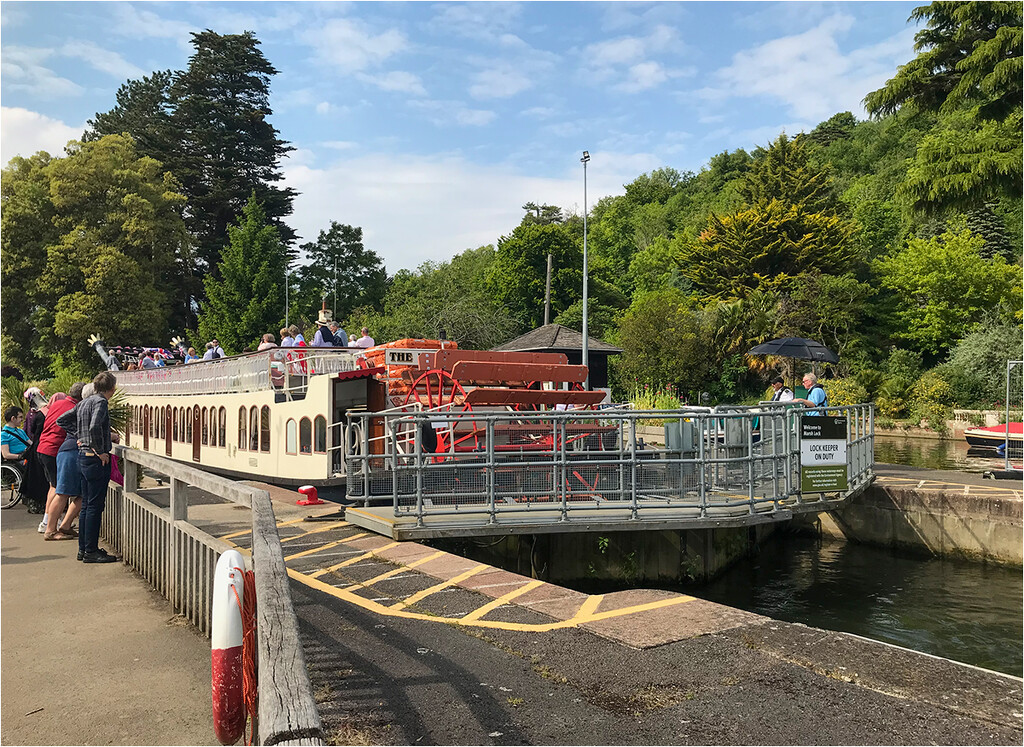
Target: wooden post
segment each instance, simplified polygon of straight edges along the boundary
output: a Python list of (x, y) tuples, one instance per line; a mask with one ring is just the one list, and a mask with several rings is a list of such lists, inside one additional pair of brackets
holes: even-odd
[(171, 477), (170, 482), (170, 517), (172, 521), (188, 521), (188, 484), (176, 478)]

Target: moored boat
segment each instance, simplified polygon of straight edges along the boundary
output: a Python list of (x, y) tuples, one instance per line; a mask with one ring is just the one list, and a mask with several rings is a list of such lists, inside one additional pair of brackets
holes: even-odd
[(1021, 449), (1024, 442), (1024, 423), (1019, 421), (994, 426), (970, 428), (964, 431), (964, 437), (971, 447), (997, 449), (1008, 444), (1011, 451)]

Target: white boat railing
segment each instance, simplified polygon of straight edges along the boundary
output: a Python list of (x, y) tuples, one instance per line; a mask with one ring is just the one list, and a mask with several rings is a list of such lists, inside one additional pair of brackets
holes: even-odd
[(174, 396), (268, 391), (272, 389), (290, 395), (304, 393), (310, 376), (329, 375), (357, 369), (362, 350), (305, 348), (276, 348), (270, 350), (213, 360), (116, 373), (118, 386), (128, 395), (165, 395)]

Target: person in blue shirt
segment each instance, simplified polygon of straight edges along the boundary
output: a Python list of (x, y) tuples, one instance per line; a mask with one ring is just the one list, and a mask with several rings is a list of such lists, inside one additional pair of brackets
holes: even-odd
[(24, 420), (24, 414), (21, 409), (15, 406), (10, 406), (4, 412), (4, 418), (5, 424), (2, 428), (2, 435), (0, 435), (0, 451), (4, 460), (20, 460), (31, 442), (27, 434), (22, 427)]
[[(802, 382), (808, 393), (807, 399), (795, 398), (791, 401), (813, 408), (822, 407), (828, 407), (829, 404), (826, 391), (821, 385), (817, 383), (817, 376), (813, 373), (806, 373), (803, 377)], [(814, 409), (805, 414), (817, 416), (824, 414), (821, 410)]]

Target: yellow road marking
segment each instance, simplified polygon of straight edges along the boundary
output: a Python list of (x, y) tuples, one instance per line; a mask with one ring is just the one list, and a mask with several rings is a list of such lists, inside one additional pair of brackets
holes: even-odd
[(337, 540), (287, 556), (283, 559), (286, 561), (301, 557), (307, 556), (313, 554), (347, 543), (357, 538), (364, 537), (368, 533), (361, 533), (348, 538)]
[(308, 576), (312, 578), (317, 578), (323, 575), (373, 557), (378, 552), (395, 546), (399, 544), (398, 542), (392, 542), (364, 553), (358, 556), (336, 564), (327, 568), (318, 570)]
[(281, 544), (289, 542), (314, 534), (325, 532), (350, 525), (350, 523), (345, 521), (335, 523), (297, 535), (283, 539), (281, 539)]
[(506, 594), (489, 602), (471, 613), (463, 617), (461, 621), (464, 623), (480, 619), (499, 607), (537, 587), (541, 586), (545, 583), (537, 580), (533, 580)]
[(576, 617), (588, 618), (596, 611), (604, 597), (604, 595), (591, 595), (585, 600), (577, 612)]
[[(226, 540), (251, 534), (251, 528), (247, 530), (231, 533), (220, 537), (217, 539)], [(278, 528), (291, 525), (305, 521), (305, 517), (278, 523), (276, 525)]]
[(682, 595), (680, 596), (632, 606), (600, 613), (593, 614), (583, 619), (579, 619), (582, 617), (578, 612), (577, 618), (581, 623), (597, 621), (611, 618), (621, 616), (625, 614), (633, 614), (641, 612), (693, 601), (696, 598), (688, 596)]
[(442, 582), (422, 591), (416, 593), (398, 602), (389, 608), (393, 609), (410, 606), (423, 599), (446, 588), (457, 584), (490, 567), (489, 565), (481, 564), (450, 579)]
[(366, 588), (386, 579), (440, 557), (446, 553), (443, 551), (439, 551), (430, 555), (396, 568), (365, 581), (350, 585), (346, 589)]

